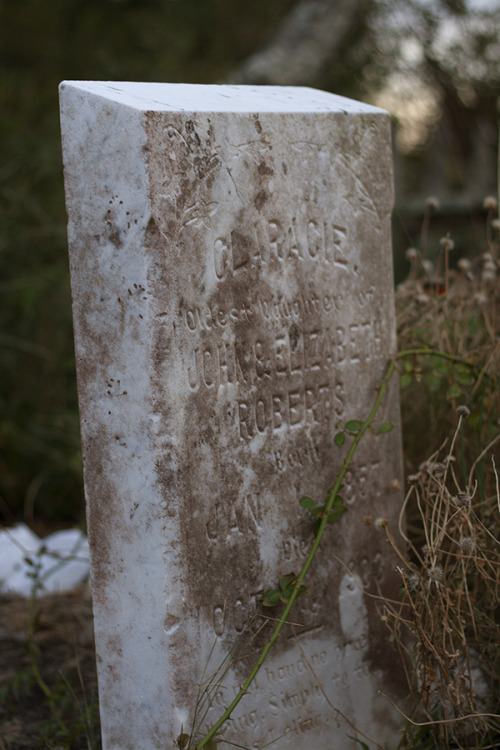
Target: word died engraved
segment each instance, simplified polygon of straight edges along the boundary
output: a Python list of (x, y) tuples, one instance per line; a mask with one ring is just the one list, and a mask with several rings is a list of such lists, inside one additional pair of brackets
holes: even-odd
[(267, 221), (261, 220), (248, 229), (234, 230), (228, 236), (216, 238), (213, 247), (213, 267), (216, 278), (221, 281), (244, 270), (258, 268), (275, 263), (314, 261), (320, 261), (346, 271), (348, 267), (346, 252), (347, 237), (346, 228), (334, 222), (293, 217), (285, 222), (275, 219)]

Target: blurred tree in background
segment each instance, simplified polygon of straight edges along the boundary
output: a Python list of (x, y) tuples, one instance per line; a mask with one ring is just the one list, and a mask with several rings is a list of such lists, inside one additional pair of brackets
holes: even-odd
[[(71, 320), (57, 96), (57, 84), (64, 79), (270, 83), (314, 86), (384, 106), (393, 113), (395, 122), (397, 191), (400, 217), (430, 193), (438, 194), (447, 205), (476, 213), (485, 193), (496, 190), (497, 107), (500, 85), (499, 0), (255, 0), (248, 4), (237, 0), (50, 0), (0, 0), (0, 358), (0, 516), (7, 523), (22, 519), (32, 524), (84, 520)], [(406, 228), (401, 242), (412, 242)]]

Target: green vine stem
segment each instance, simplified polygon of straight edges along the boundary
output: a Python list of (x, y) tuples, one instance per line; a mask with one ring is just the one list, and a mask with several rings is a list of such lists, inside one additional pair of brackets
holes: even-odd
[(201, 750), (206, 747), (222, 726), (227, 721), (238, 704), (245, 695), (285, 624), (307, 573), (316, 555), (326, 528), (328, 517), (345, 475), (352, 461), (354, 454), (361, 439), (371, 425), (381, 404), (390, 379), (395, 368), (397, 359), (406, 354), (422, 353), (421, 349), (406, 352), (390, 360), (385, 374), (378, 391), (377, 397), (368, 416), (361, 426), (354, 438), (341, 469), (333, 486), (329, 491), (325, 504), (324, 513), (312, 546), (307, 558), (298, 576), (294, 590), (288, 601), (284, 610), (267, 643), (260, 654), (254, 667), (231, 703), (210, 730), (197, 745), (197, 750)]

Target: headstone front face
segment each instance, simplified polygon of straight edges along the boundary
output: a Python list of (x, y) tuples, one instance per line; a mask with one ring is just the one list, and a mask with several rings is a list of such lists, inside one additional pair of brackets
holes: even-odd
[[(60, 89), (75, 333), (104, 750), (166, 750), (184, 730), (195, 743), (222, 712), (248, 674), (279, 610), (262, 608), (261, 592), (277, 586), (279, 577), (300, 570), (313, 540), (311, 518), (297, 502), (305, 493), (321, 504), (341, 465), (347, 448), (333, 445), (339, 423), (367, 417), (395, 344), (389, 218), (393, 200), (389, 116), (381, 110), (312, 89), (119, 83), (64, 82)], [(393, 696), (401, 676), (370, 597), (364, 592), (396, 594), (397, 580), (385, 535), (366, 523), (366, 517), (396, 519), (400, 508), (401, 459), (397, 392), (391, 392), (377, 420), (397, 423), (390, 435), (365, 437), (346, 478), (343, 494), (348, 512), (330, 528), (306, 581), (311, 593), (301, 599), (248, 694), (241, 701), (222, 737), (241, 746), (333, 750), (352, 747), (356, 728), (382, 744), (394, 742), (399, 721), (378, 688)]]

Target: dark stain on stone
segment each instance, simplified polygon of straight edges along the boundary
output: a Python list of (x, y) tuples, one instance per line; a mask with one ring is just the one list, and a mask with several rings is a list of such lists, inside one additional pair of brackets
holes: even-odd
[(261, 161), (258, 166), (257, 171), (258, 173), (261, 177), (266, 176), (273, 176), (274, 174), (274, 169), (273, 169), (263, 161)]
[(256, 195), (254, 199), (254, 203), (255, 207), (257, 210), (261, 210), (267, 201), (268, 197), (268, 193), (264, 190), (260, 190)]
[(300, 339), (300, 331), (297, 324), (293, 323), (289, 330), (289, 336), (291, 351), (295, 352)]

